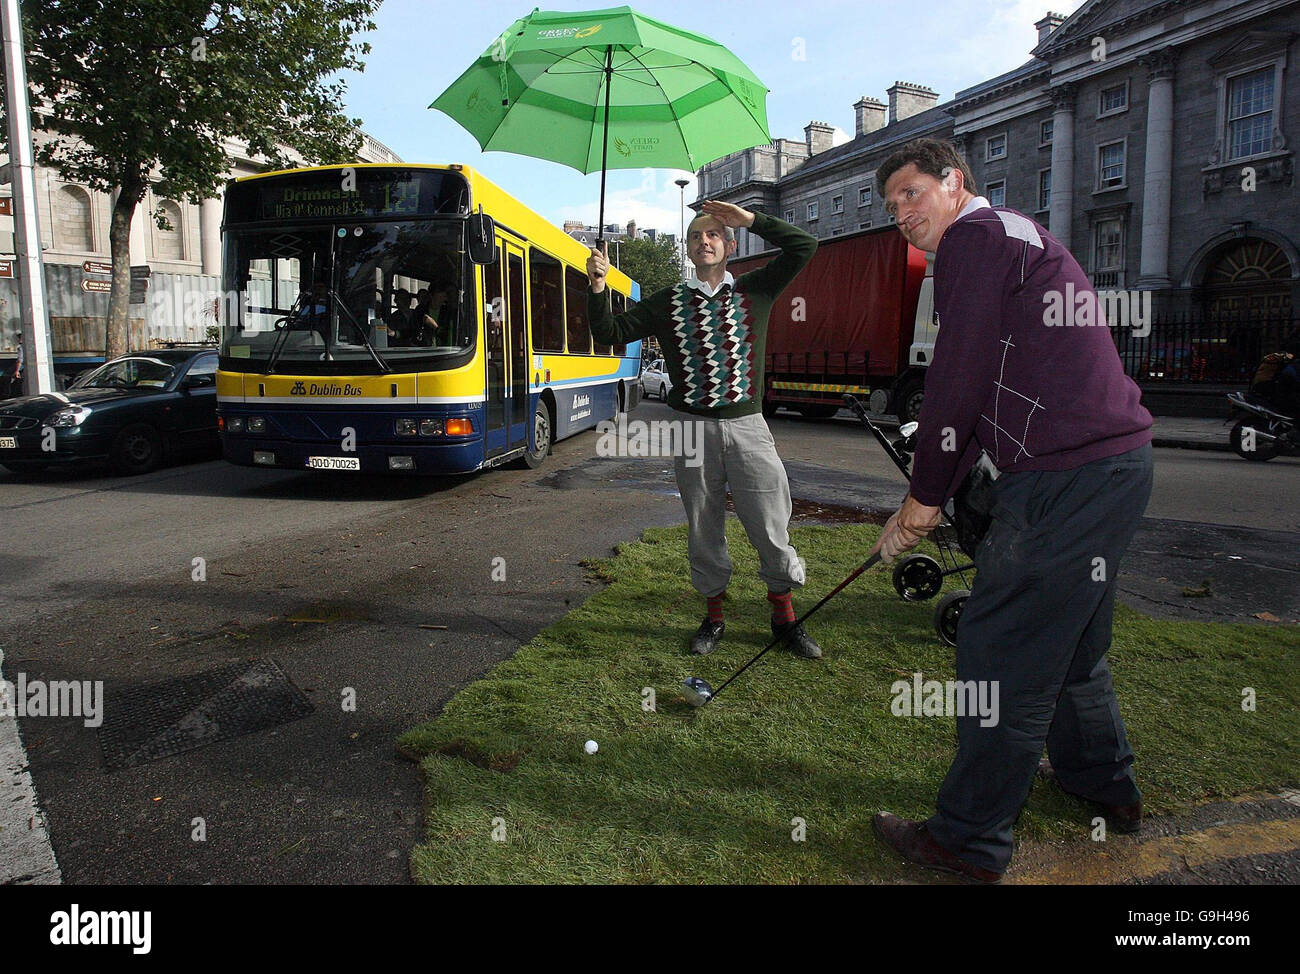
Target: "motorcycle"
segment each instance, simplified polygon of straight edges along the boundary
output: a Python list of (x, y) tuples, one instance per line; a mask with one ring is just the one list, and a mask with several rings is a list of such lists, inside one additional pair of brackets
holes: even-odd
[(1233, 410), (1234, 420), (1240, 412), (1246, 414), (1236, 421), (1229, 435), (1231, 447), (1240, 456), (1246, 459), (1266, 461), (1280, 455), (1300, 455), (1300, 430), (1295, 416), (1280, 411), (1268, 400), (1254, 393), (1233, 392), (1227, 395)]

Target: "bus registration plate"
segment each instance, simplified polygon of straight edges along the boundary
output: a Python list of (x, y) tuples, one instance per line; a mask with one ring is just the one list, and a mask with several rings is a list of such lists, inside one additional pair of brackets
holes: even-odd
[(17, 440), (13, 437), (0, 437), (0, 448), (17, 448)]
[(358, 457), (307, 457), (307, 466), (312, 469), (360, 471), (360, 461)]

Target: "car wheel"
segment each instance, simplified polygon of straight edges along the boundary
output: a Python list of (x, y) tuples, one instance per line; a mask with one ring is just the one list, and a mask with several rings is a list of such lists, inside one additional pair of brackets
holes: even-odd
[(661, 401), (666, 402), (667, 396), (667, 387), (665, 383), (661, 383), (660, 390), (660, 397)]
[(116, 437), (110, 450), (110, 462), (116, 473), (126, 476), (144, 474), (156, 469), (162, 461), (162, 441), (156, 429), (146, 424), (141, 423), (125, 427)]
[(550, 451), (552, 440), (553, 423), (549, 407), (543, 399), (539, 398), (536, 407), (533, 424), (533, 447), (527, 448), (522, 459), (523, 466), (533, 470), (540, 466)]
[(1277, 456), (1278, 452), (1276, 441), (1266, 441), (1256, 438), (1252, 449), (1246, 449), (1244, 443), (1244, 433), (1245, 429), (1257, 430), (1260, 426), (1264, 425), (1253, 419), (1242, 419), (1235, 424), (1230, 433), (1230, 443), (1233, 450), (1242, 458), (1260, 461), (1267, 461)]

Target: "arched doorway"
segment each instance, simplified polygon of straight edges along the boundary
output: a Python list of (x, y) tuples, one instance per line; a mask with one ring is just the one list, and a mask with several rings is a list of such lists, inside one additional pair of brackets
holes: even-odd
[(1290, 260), (1281, 247), (1265, 239), (1248, 237), (1227, 242), (1211, 255), (1206, 263), (1206, 272), (1202, 283), (1207, 316), (1215, 318), (1240, 317), (1263, 318), (1281, 318), (1291, 316), (1292, 270)]

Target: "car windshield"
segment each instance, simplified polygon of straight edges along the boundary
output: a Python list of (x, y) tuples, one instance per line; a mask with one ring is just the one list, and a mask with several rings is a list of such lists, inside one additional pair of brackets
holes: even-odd
[(272, 363), (282, 369), (311, 362), (341, 361), (357, 372), (379, 371), (372, 349), (394, 370), (409, 369), (421, 358), (421, 367), (439, 368), (438, 359), (449, 359), (473, 345), (475, 331), (472, 298), (461, 286), (472, 277), (463, 247), (461, 221), (407, 221), (317, 225), (313, 227), (241, 230), (228, 233), (227, 288), (240, 296), (234, 317), (224, 329), (222, 354), (229, 359), (248, 359), (250, 369)]
[(177, 374), (179, 366), (156, 358), (140, 356), (124, 358), (109, 362), (79, 377), (70, 388), (74, 389), (93, 388), (165, 388)]

